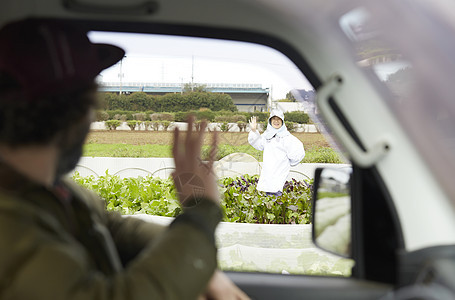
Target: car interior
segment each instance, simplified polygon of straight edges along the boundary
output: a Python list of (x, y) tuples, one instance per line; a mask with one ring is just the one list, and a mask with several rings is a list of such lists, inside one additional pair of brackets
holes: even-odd
[[(316, 91), (320, 111), (310, 117), (318, 124), (334, 147), (338, 149), (352, 169), (349, 182), (349, 198), (351, 210), (350, 252), (342, 258), (354, 262), (349, 276), (335, 276), (331, 274), (284, 274), (260, 271), (225, 270), (227, 275), (253, 299), (415, 299), (421, 296), (425, 299), (449, 299), (455, 292), (453, 269), (455, 220), (449, 207), (452, 184), (446, 184), (432, 167), (437, 165), (426, 160), (427, 152), (418, 152), (413, 131), (409, 134), (400, 122), (411, 122), (406, 117), (400, 118), (393, 101), (393, 94), (378, 77), (374, 70), (360, 67), (352, 41), (346, 35), (346, 28), (351, 28), (350, 36), (361, 36), (363, 27), (356, 27), (341, 17), (355, 11), (355, 17), (361, 19), (365, 16), (358, 13), (359, 1), (349, 1), (345, 3), (287, 0), (278, 2), (270, 0), (241, 1), (176, 0), (166, 1), (48, 0), (44, 1), (20, 0), (1, 3), (0, 26), (17, 19), (28, 18), (64, 19), (92, 33), (112, 33), (141, 34), (145, 40), (151, 36), (180, 37), (237, 43), (246, 43), (260, 47), (267, 47), (288, 60), (287, 67), (276, 75), (289, 83), (288, 87), (299, 100), (299, 91), (310, 87)], [(313, 209), (317, 209), (317, 187), (321, 178), (316, 171), (314, 185)], [(415, 215), (427, 221), (421, 224), (414, 220)], [(422, 206), (431, 199), (435, 199), (430, 206)], [(183, 40), (178, 47), (184, 49), (186, 44)], [(153, 54), (154, 48), (141, 51)], [(371, 12), (379, 4), (370, 4)], [(427, 215), (428, 207), (436, 210)], [(235, 60), (249, 59), (239, 55)], [(117, 68), (112, 74), (117, 75)]]

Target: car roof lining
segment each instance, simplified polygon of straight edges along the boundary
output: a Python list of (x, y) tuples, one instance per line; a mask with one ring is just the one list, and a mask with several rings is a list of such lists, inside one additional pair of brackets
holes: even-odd
[(212, 28), (205, 26), (186, 25), (186, 24), (179, 25), (154, 22), (145, 22), (115, 21), (104, 21), (85, 19), (65, 19), (65, 21), (69, 21), (88, 30), (97, 31), (122, 32), (171, 35), (191, 37), (219, 39), (253, 43), (263, 45), (274, 49), (280, 52), (292, 61), (300, 70), (316, 91), (322, 82), (307, 62), (292, 45), (281, 39), (273, 36), (262, 33), (228, 28)]

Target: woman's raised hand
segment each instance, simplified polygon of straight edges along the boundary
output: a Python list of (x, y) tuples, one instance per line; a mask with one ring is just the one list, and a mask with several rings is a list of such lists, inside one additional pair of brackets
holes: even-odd
[(257, 118), (254, 116), (250, 118), (249, 124), (252, 131), (255, 132), (257, 129)]

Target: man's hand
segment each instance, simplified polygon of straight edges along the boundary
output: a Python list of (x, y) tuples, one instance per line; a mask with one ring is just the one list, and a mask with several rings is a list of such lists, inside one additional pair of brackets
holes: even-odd
[(194, 117), (188, 117), (188, 129), (185, 137), (182, 137), (177, 127), (174, 132), (174, 140), (173, 153), (175, 165), (175, 172), (172, 174), (179, 197), (179, 200), (184, 207), (188, 205), (187, 200), (196, 200), (199, 198), (207, 198), (219, 204), (220, 197), (216, 182), (216, 177), (213, 171), (213, 164), (217, 148), (217, 131), (214, 132), (211, 150), (208, 163), (203, 162), (200, 156), (201, 148), (203, 140), (204, 132), (207, 126), (205, 121), (201, 122), (200, 130), (193, 130)]
[(257, 119), (254, 115), (252, 118), (251, 116), (249, 123), (250, 127), (253, 132), (256, 132), (257, 128)]
[(231, 281), (222, 271), (216, 270), (209, 283), (207, 289), (206, 293), (198, 298), (198, 300), (249, 300), (250, 298)]

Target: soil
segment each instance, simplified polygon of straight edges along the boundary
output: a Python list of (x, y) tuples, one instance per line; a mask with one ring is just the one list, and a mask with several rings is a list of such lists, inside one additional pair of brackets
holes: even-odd
[[(128, 144), (133, 145), (156, 144), (172, 144), (173, 132), (155, 131), (131, 131), (115, 130), (111, 131), (105, 130), (92, 130), (87, 139), (87, 143), (102, 144)], [(313, 147), (330, 147), (330, 145), (321, 133), (291, 133), (303, 142), (306, 148)], [(235, 146), (246, 145), (248, 133), (242, 132), (219, 132), (219, 144), (229, 144)], [(204, 144), (211, 144), (211, 133), (207, 133), (204, 139)]]

